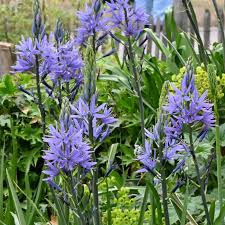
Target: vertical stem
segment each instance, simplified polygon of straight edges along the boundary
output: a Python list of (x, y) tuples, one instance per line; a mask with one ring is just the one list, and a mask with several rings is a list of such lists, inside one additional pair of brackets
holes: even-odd
[(142, 95), (141, 90), (140, 79), (139, 79), (137, 70), (134, 56), (132, 46), (130, 37), (129, 36), (128, 41), (129, 55), (131, 63), (132, 71), (134, 78), (135, 86), (138, 97), (139, 105), (140, 116), (141, 122), (141, 126), (142, 144), (145, 149), (145, 131), (144, 112), (144, 108)]
[(86, 225), (84, 216), (80, 209), (77, 198), (76, 192), (74, 188), (75, 186), (74, 178), (73, 177), (71, 172), (70, 174), (70, 178), (71, 190), (73, 198), (73, 200), (75, 204), (75, 208), (77, 209), (77, 213), (79, 217), (80, 221), (79, 221), (81, 225)]
[(39, 109), (41, 114), (42, 123), (42, 127), (43, 137), (45, 134), (46, 130), (45, 111), (42, 101), (41, 90), (40, 82), (39, 65), (38, 56), (35, 56), (36, 62), (36, 86), (37, 90), (38, 104)]
[[(143, 99), (142, 97), (140, 81), (138, 75), (133, 51), (130, 37), (128, 37), (128, 52), (130, 59), (131, 68), (134, 78), (135, 85), (136, 91), (138, 95), (139, 109), (140, 113), (141, 125), (142, 145), (144, 149), (145, 147), (145, 130), (144, 111)], [(144, 216), (146, 208), (147, 202), (147, 197), (150, 191), (149, 186), (146, 186), (144, 197), (141, 208), (139, 220), (138, 225), (142, 225), (144, 221)], [(151, 196), (150, 201), (151, 199), (151, 205), (155, 204), (154, 203), (154, 200)]]
[[(91, 70), (88, 71), (88, 80), (89, 80), (87, 85), (89, 85), (88, 87), (84, 87), (89, 90), (88, 93), (89, 108), (91, 107), (90, 102), (91, 104), (91, 99), (93, 94), (96, 94), (96, 52), (95, 45), (96, 39), (94, 34), (92, 41), (93, 59), (91, 59), (92, 64), (91, 67), (92, 67)], [(94, 224), (96, 225), (100, 225), (100, 218), (99, 205), (98, 186), (97, 181), (98, 183), (98, 168), (97, 163), (93, 170), (92, 183), (93, 203), (94, 208), (93, 212), (94, 216)], [(90, 114), (88, 119), (89, 127), (89, 138), (92, 145), (92, 148), (94, 144), (93, 129), (92, 123), (93, 121), (93, 116), (91, 115)], [(96, 162), (96, 155), (93, 148), (93, 152), (92, 157), (94, 162)]]
[(15, 132), (14, 122), (12, 116), (10, 120), (11, 127), (12, 143), (12, 148), (13, 152), (12, 153), (12, 157), (11, 161), (12, 167), (10, 173), (11, 178), (15, 181), (16, 181), (17, 177), (17, 167), (18, 153), (17, 140)]
[(221, 209), (223, 205), (222, 185), (222, 178), (221, 161), (221, 154), (220, 139), (220, 135), (219, 118), (218, 107), (217, 103), (217, 99), (215, 97), (214, 104), (214, 108), (216, 123), (216, 149), (217, 167), (217, 172), (218, 190), (218, 198)]
[[(131, 39), (132, 38), (128, 37), (128, 53), (130, 60), (130, 68), (132, 73), (133, 73), (135, 85), (137, 87), (135, 87), (138, 97), (139, 107), (141, 123), (141, 127), (142, 145), (145, 150), (145, 133), (144, 108), (142, 95), (141, 90), (140, 80), (138, 76), (138, 72), (136, 67), (135, 58), (132, 47)], [(146, 208), (147, 202), (144, 197), (142, 204), (138, 224), (138, 225), (142, 225), (144, 220), (144, 216)], [(148, 196), (148, 194), (150, 191), (149, 186), (146, 186), (145, 192), (144, 196)], [(128, 17), (126, 9), (124, 9), (126, 23), (127, 23), (128, 26)], [(154, 204), (154, 200), (151, 196), (151, 203), (152, 205)]]
[(159, 155), (161, 170), (160, 169), (161, 173), (161, 177), (162, 193), (162, 197), (164, 212), (165, 223), (166, 225), (170, 225), (169, 214), (167, 198), (168, 198), (167, 193), (166, 175), (165, 172), (165, 165), (163, 157), (163, 144), (164, 143), (160, 142), (159, 151)]
[[(98, 179), (98, 170), (97, 165), (93, 170), (92, 187), (93, 195), (93, 199), (94, 211), (93, 209), (95, 225), (100, 225), (100, 220), (99, 207), (98, 190), (98, 183), (97, 185)], [(93, 160), (96, 161), (96, 157), (94, 153), (93, 156)]]
[(204, 184), (201, 178), (200, 173), (199, 167), (196, 156), (194, 150), (194, 146), (192, 132), (192, 128), (189, 124), (189, 136), (190, 148), (190, 152), (192, 156), (194, 163), (197, 176), (198, 182), (200, 186), (201, 197), (202, 199), (203, 204), (206, 217), (207, 221), (207, 224), (210, 225), (212, 224), (211, 221), (207, 205), (205, 193), (204, 186)]
[(106, 176), (106, 181), (107, 195), (107, 215), (108, 225), (112, 225), (112, 222), (111, 209), (110, 196), (108, 183), (108, 179)]
[(61, 110), (62, 104), (62, 85), (61, 78), (58, 79), (59, 93), (58, 99), (59, 103), (59, 107)]

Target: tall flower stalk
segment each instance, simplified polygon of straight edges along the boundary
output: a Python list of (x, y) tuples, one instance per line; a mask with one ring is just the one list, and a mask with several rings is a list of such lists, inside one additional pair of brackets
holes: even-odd
[[(128, 54), (129, 66), (130, 71), (133, 76), (134, 84), (134, 89), (136, 93), (138, 98), (139, 110), (140, 114), (141, 128), (142, 145), (145, 149), (145, 122), (144, 107), (142, 95), (141, 91), (140, 74), (137, 68), (137, 64), (135, 54), (133, 49), (133, 45), (136, 41), (135, 39), (139, 36), (141, 32), (143, 32), (144, 27), (148, 22), (147, 16), (141, 8), (135, 8), (131, 5), (130, 5), (128, 0), (123, 0), (115, 1), (113, 0), (106, 4), (109, 6), (108, 12), (112, 15), (111, 19), (111, 24), (112, 28), (118, 28), (122, 30), (125, 34), (128, 43), (124, 43)], [(144, 215), (146, 208), (146, 199), (144, 199), (141, 209), (140, 216), (138, 224), (141, 225), (144, 221)], [(145, 194), (145, 198), (149, 197), (148, 196), (150, 191), (148, 186), (146, 186)], [(154, 200), (151, 200), (152, 205)]]
[[(79, 12), (78, 15), (80, 22), (80, 26), (77, 31), (76, 43), (80, 45), (87, 45), (87, 56), (85, 72), (84, 76), (84, 100), (87, 103), (89, 110), (93, 107), (92, 103), (92, 99), (96, 94), (96, 79), (97, 73), (96, 75), (97, 70), (96, 61), (97, 47), (98, 33), (102, 31), (106, 32), (107, 28), (105, 19), (103, 17), (103, 11), (101, 8), (101, 0), (95, 0), (90, 7), (87, 4), (84, 12)], [(100, 225), (101, 221), (100, 220), (99, 201), (98, 188), (98, 168), (96, 165), (93, 169), (92, 184), (93, 204), (94, 210), (93, 208), (94, 225)], [(94, 129), (93, 125), (95, 121), (94, 122), (94, 117), (92, 113), (88, 111), (88, 136), (92, 146), (93, 150), (92, 156), (94, 161), (96, 161), (96, 154), (94, 150)]]
[(223, 205), (222, 179), (221, 156), (220, 136), (220, 134), (219, 117), (218, 106), (218, 102), (217, 89), (216, 68), (212, 65), (208, 65), (208, 76), (209, 82), (214, 104), (215, 119), (216, 123), (215, 125), (216, 133), (216, 149), (217, 167), (217, 173), (218, 191), (218, 198), (221, 209)]
[[(41, 114), (42, 124), (42, 128), (43, 136), (45, 135), (46, 131), (46, 115), (44, 106), (42, 101), (41, 84), (40, 74), (39, 65), (39, 59), (38, 55), (35, 55), (35, 69), (36, 81), (37, 97), (37, 101), (39, 109)], [(33, 37), (35, 41), (40, 41), (40, 40), (43, 36), (45, 31), (44, 30), (44, 26), (42, 23), (41, 12), (40, 8), (40, 4), (38, 0), (36, 0), (34, 4), (34, 17), (32, 29)]]
[(191, 125), (189, 125), (188, 128), (189, 137), (190, 147), (190, 152), (192, 156), (193, 161), (195, 166), (196, 173), (198, 182), (200, 186), (200, 191), (203, 205), (207, 222), (208, 225), (212, 225), (208, 209), (207, 204), (205, 193), (205, 186), (204, 182), (201, 177), (200, 172), (199, 165), (196, 156), (194, 148), (193, 135), (193, 129)]
[(202, 141), (205, 137), (209, 129), (214, 126), (215, 122), (212, 106), (214, 106), (207, 101), (207, 92), (204, 92), (199, 98), (198, 92), (195, 85), (194, 75), (192, 69), (188, 68), (187, 67), (187, 71), (182, 81), (181, 88), (180, 90), (174, 86), (174, 93), (171, 93), (168, 98), (168, 104), (164, 108), (171, 116), (170, 126), (167, 127), (166, 131), (167, 135), (175, 139), (182, 138), (182, 134), (185, 132), (185, 128), (188, 128), (189, 142), (188, 146), (186, 143), (187, 148), (188, 148), (193, 160), (196, 172), (198, 182), (200, 186), (200, 190), (206, 218), (207, 220), (207, 224), (212, 225), (207, 205), (205, 191), (205, 186), (200, 174), (199, 165), (196, 157), (194, 144), (193, 137), (194, 132), (198, 134), (198, 141)]

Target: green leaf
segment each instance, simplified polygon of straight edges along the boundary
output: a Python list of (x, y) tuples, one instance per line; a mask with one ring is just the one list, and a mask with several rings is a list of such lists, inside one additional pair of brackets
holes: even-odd
[(113, 144), (111, 145), (108, 158), (107, 167), (106, 171), (109, 171), (111, 166), (114, 161), (118, 146), (118, 143)]
[(225, 123), (221, 125), (220, 126), (220, 140), (221, 146), (223, 146), (224, 148), (225, 144)]
[(182, 212), (181, 225), (185, 225), (186, 223), (187, 208), (188, 204), (189, 190), (189, 180), (188, 178), (187, 182), (185, 195), (183, 207)]
[(147, 28), (145, 30), (151, 37), (153, 41), (156, 45), (162, 52), (166, 57), (167, 58), (169, 58), (170, 53), (169, 51), (164, 44), (151, 29)]
[(209, 143), (202, 143), (198, 145), (195, 150), (197, 155), (203, 157), (201, 158), (207, 159), (210, 154), (211, 154), (211, 149), (214, 147)]
[(36, 205), (34, 201), (33, 203), (33, 201), (20, 187), (16, 184), (17, 187), (21, 193), (25, 195), (27, 199), (31, 204), (33, 208), (37, 213), (40, 217), (43, 223), (44, 221), (46, 223), (47, 222), (45, 218), (43, 217), (43, 213), (39, 210), (37, 204)]
[(220, 211), (220, 213), (216, 220), (215, 221), (214, 225), (219, 225), (223, 224), (223, 222), (225, 215), (225, 204), (224, 204)]
[(3, 78), (3, 84), (0, 88), (0, 93), (6, 95), (6, 94), (11, 95), (12, 95), (17, 91), (17, 87), (16, 86), (13, 82), (13, 78), (12, 75), (5, 75)]
[(13, 217), (15, 225), (20, 225), (20, 223), (17, 215), (11, 212), (11, 214)]
[(21, 205), (17, 196), (16, 191), (14, 187), (11, 179), (7, 169), (6, 170), (7, 179), (10, 191), (11, 192), (14, 204), (17, 214), (19, 223), (19, 225), (26, 225), (25, 217), (24, 216)]
[(0, 126), (3, 127), (8, 126), (6, 127), (10, 128), (10, 115), (8, 114), (3, 114), (5, 115), (0, 115)]
[(63, 208), (63, 204), (61, 202), (58, 198), (56, 194), (55, 195), (55, 191), (51, 188), (50, 187), (51, 191), (51, 192), (53, 196), (54, 202), (56, 205), (58, 217), (60, 221), (60, 225), (67, 225), (67, 221), (66, 221), (64, 212)]
[(4, 195), (3, 191), (3, 187), (5, 174), (5, 138), (3, 135), (3, 145), (1, 151), (1, 157), (0, 172), (0, 220), (4, 219), (3, 218), (3, 193)]
[(158, 218), (158, 224), (163, 224), (162, 219), (163, 215), (162, 217), (162, 209), (161, 205), (160, 198), (157, 191), (151, 182), (147, 182), (148, 187), (149, 186), (151, 194), (153, 195), (156, 205), (158, 214), (157, 220)]
[(215, 211), (215, 202), (217, 201), (213, 200), (211, 203), (209, 213), (211, 221), (212, 223), (214, 221)]

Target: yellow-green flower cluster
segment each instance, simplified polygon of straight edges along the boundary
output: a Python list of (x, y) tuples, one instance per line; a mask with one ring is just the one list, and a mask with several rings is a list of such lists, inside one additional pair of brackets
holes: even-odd
[[(140, 215), (140, 210), (141, 209), (137, 208), (136, 201), (136, 199), (129, 196), (130, 192), (128, 188), (122, 188), (118, 191), (117, 196), (118, 197), (113, 200), (113, 205), (111, 213), (112, 213), (112, 225), (134, 225), (138, 224), (138, 220)], [(145, 213), (145, 220), (148, 221), (150, 220), (150, 212), (149, 207), (148, 209)], [(103, 220), (105, 225), (107, 224), (107, 213), (105, 212), (103, 216)]]
[[(210, 86), (208, 78), (208, 74), (202, 66), (198, 66), (195, 71), (195, 80), (197, 88), (199, 92), (199, 94), (203, 94), (207, 89), (208, 91), (208, 95), (210, 99), (212, 99), (212, 95), (210, 90)], [(225, 79), (225, 74), (222, 74), (220, 78), (220, 76), (217, 76), (217, 98), (220, 99), (224, 97)], [(182, 80), (186, 71), (186, 69), (187, 68), (183, 67), (179, 70), (179, 74), (175, 74), (172, 76), (172, 80), (174, 84), (176, 87), (180, 87), (181, 83)]]

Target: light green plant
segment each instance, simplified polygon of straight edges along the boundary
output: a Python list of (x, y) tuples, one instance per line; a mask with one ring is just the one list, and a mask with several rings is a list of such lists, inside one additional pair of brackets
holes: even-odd
[[(135, 197), (131, 197), (129, 188), (123, 187), (118, 192), (112, 203), (113, 204), (111, 213), (112, 215), (112, 225), (123, 225), (127, 224), (132, 225), (136, 225), (138, 222), (140, 214), (140, 210), (138, 206), (137, 205), (137, 200)], [(145, 213), (144, 221), (147, 223), (145, 224), (149, 223), (150, 219), (150, 209), (148, 208)], [(107, 224), (107, 214), (105, 211), (103, 214), (103, 225)]]

